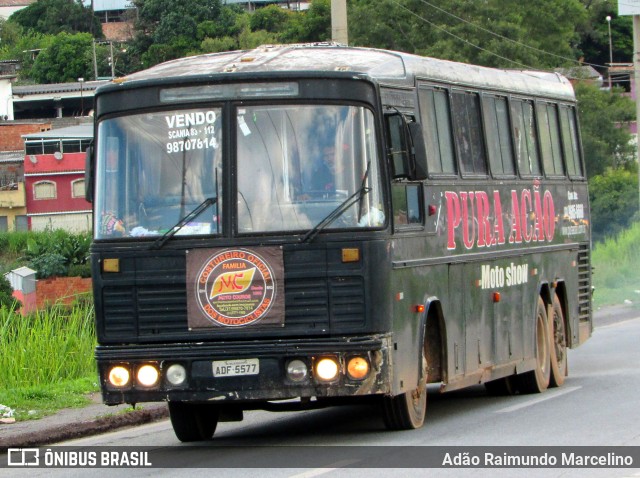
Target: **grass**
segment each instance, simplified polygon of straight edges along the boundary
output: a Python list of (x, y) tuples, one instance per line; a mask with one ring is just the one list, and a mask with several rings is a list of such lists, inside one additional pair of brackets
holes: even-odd
[(634, 223), (631, 228), (625, 230), (617, 236), (600, 243), (595, 244), (592, 253), (592, 264), (594, 268), (593, 279), (593, 284), (595, 288), (594, 299), (594, 307), (621, 304), (630, 302), (636, 306), (640, 307), (640, 223)]
[(4, 389), (0, 390), (0, 403), (8, 406), (14, 410), (16, 420), (21, 421), (42, 418), (64, 408), (77, 408), (82, 407), (90, 403), (89, 393), (98, 391), (97, 375), (76, 379), (64, 380), (58, 383)]
[(85, 405), (88, 401), (87, 393), (97, 390), (97, 373), (93, 354), (95, 346), (94, 311), (92, 305), (79, 303), (71, 308), (56, 307), (39, 311), (26, 317), (20, 315), (5, 308), (0, 308), (0, 382), (0, 403), (13, 409), (18, 420), (39, 418), (60, 408)]

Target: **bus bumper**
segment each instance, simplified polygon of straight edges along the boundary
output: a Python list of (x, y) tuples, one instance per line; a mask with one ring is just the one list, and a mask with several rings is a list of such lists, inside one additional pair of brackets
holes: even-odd
[[(391, 336), (387, 334), (367, 336), (313, 339), (294, 339), (269, 341), (158, 344), (116, 346), (102, 345), (95, 348), (100, 378), (103, 401), (109, 405), (159, 401), (218, 402), (268, 401), (317, 397), (347, 397), (390, 393), (390, 364)], [(337, 364), (337, 375), (331, 380), (320, 379), (317, 367), (320, 361), (328, 358)], [(350, 372), (349, 364), (356, 358), (361, 366), (363, 358), (368, 365), (368, 374), (355, 378)], [(293, 377), (286, 369), (295, 360), (298, 373)], [(307, 374), (300, 373), (301, 362), (306, 368)]]

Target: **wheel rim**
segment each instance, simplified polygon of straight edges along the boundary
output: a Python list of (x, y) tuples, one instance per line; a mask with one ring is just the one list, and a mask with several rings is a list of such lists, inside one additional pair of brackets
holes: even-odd
[(564, 323), (561, 317), (557, 313), (554, 307), (553, 322), (553, 342), (555, 350), (556, 357), (559, 364), (564, 364), (565, 359), (566, 355), (566, 340), (564, 327)]
[(547, 326), (544, 315), (539, 311), (537, 319), (536, 347), (538, 367), (543, 374), (546, 374), (550, 359), (549, 354)]

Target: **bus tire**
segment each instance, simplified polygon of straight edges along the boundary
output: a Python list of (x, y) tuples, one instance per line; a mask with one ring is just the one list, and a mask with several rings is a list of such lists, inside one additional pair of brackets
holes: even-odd
[(190, 403), (171, 401), (168, 404), (170, 419), (176, 437), (182, 442), (187, 442), (202, 441), (211, 439), (217, 426), (219, 416), (219, 412), (218, 408), (210, 404)]
[(541, 297), (538, 297), (536, 316), (535, 337), (535, 351), (536, 365), (535, 369), (518, 376), (518, 388), (521, 393), (540, 393), (546, 390), (549, 386), (551, 373), (551, 344), (549, 323), (545, 304)]
[(427, 391), (426, 387), (427, 379), (427, 362), (423, 352), (422, 361), (422, 376), (416, 389), (391, 397), (387, 396), (383, 397), (383, 416), (386, 428), (390, 430), (408, 430), (420, 428), (424, 424), (427, 406)]
[(552, 316), (550, 321), (551, 347), (551, 353), (550, 357), (551, 363), (551, 372), (550, 387), (559, 387), (563, 385), (566, 377), (568, 364), (567, 359), (567, 341), (566, 330), (562, 308), (557, 295), (554, 295), (552, 307)]

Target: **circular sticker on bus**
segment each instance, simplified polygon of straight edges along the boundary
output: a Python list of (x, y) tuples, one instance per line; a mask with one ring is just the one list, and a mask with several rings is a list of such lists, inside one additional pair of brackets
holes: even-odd
[(273, 270), (265, 260), (254, 252), (240, 249), (222, 251), (208, 259), (200, 270), (196, 278), (196, 295), (200, 307), (208, 319), (219, 325), (226, 326), (245, 326), (257, 322), (267, 314), (272, 305), (276, 290)]

